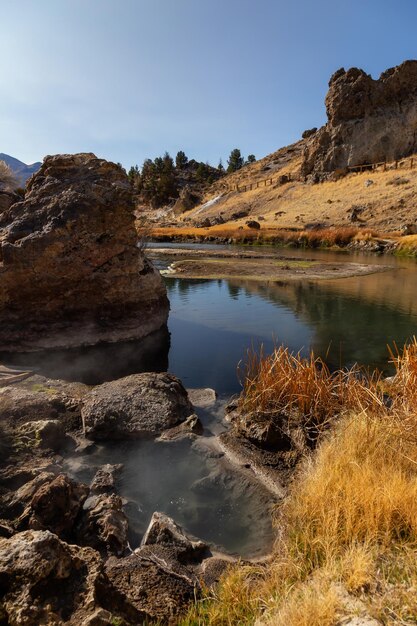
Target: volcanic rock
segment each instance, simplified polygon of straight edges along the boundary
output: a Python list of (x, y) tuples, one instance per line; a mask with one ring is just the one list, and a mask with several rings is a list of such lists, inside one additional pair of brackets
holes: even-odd
[(127, 603), (132, 604), (137, 610), (146, 612), (153, 621), (174, 626), (178, 624), (178, 616), (194, 601), (199, 589), (199, 584), (196, 577), (188, 572), (186, 567), (172, 569), (165, 561), (155, 556), (150, 555), (146, 557), (133, 554), (124, 558), (110, 557), (106, 563), (106, 573), (110, 581)]
[(122, 470), (123, 466), (122, 464), (105, 464), (98, 469), (91, 483), (90, 488), (91, 492), (96, 494), (112, 492), (115, 491), (115, 476)]
[(158, 512), (154, 512), (146, 532), (141, 543), (141, 548), (136, 552), (140, 554), (140, 550), (145, 546), (153, 546), (157, 545), (176, 549), (176, 557), (183, 563), (201, 558), (208, 549), (208, 545), (201, 541), (193, 541), (186, 536), (182, 528), (171, 518), (163, 513)]
[(123, 503), (121, 498), (115, 494), (101, 494), (101, 495), (90, 497), (85, 503), (81, 518), (77, 528), (77, 533), (78, 543), (91, 546), (101, 552), (117, 555), (123, 555), (127, 548), (128, 544), (128, 522), (125, 514), (123, 511)]
[(57, 420), (40, 420), (38, 421), (33, 421), (22, 424), (17, 431), (17, 435), (20, 440), (26, 439), (28, 447), (38, 447), (58, 451), (66, 444), (66, 437), (64, 428), (61, 422)]
[(138, 239), (134, 224), (133, 205), (128, 179), (122, 168), (88, 153), (46, 157), (40, 169), (29, 181), (25, 198), (4, 211), (0, 217), (0, 349), (27, 351), (49, 348), (70, 347), (144, 337), (166, 324), (169, 306), (164, 285), (159, 274), (137, 245)]
[(167, 429), (178, 425), (194, 412), (187, 393), (179, 379), (169, 373), (144, 373), (131, 375), (124, 378), (99, 385), (86, 396), (82, 412), (82, 417), (86, 436), (94, 440), (127, 439), (155, 436)]
[(60, 420), (66, 431), (79, 428), (81, 424), (81, 403), (83, 396), (90, 390), (87, 386), (80, 383), (70, 383), (63, 381), (53, 380), (40, 376), (32, 376), (29, 380), (0, 389), (0, 422), (4, 423), (13, 429), (21, 425), (32, 421), (49, 420)]
[(66, 536), (71, 530), (84, 502), (88, 495), (89, 490), (87, 486), (83, 484), (75, 482), (66, 476), (61, 474), (49, 482), (44, 483), (33, 496), (28, 513), (30, 516), (29, 523), (29, 527), (36, 530), (49, 530), (60, 536)]
[(417, 61), (408, 61), (386, 71), (376, 80), (359, 68), (340, 69), (330, 78), (328, 94), (325, 99), (328, 123), (307, 139), (301, 171), (304, 176), (311, 174), (317, 176), (350, 166), (364, 165), (399, 159), (417, 151), (417, 136), (415, 131), (417, 124)]
[(5, 189), (0, 189), (0, 215), (6, 210), (10, 208), (10, 206), (21, 199), (19, 195), (13, 192), (4, 190)]
[[(7, 539), (0, 539), (0, 618), (3, 623), (25, 626), (54, 625), (68, 624), (75, 626), (124, 623), (120, 617), (127, 618), (128, 623), (137, 624), (144, 623), (148, 616), (125, 601), (119, 592), (112, 586), (104, 572), (104, 568), (100, 556), (95, 550), (66, 544), (49, 531), (25, 531)], [(108, 622), (98, 621), (100, 615), (107, 617)]]

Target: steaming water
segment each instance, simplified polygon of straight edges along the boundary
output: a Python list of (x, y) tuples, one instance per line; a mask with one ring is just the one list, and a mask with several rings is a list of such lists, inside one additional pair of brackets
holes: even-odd
[(171, 516), (186, 529), (188, 533), (209, 542), (219, 549), (226, 549), (232, 553), (250, 556), (265, 553), (272, 542), (272, 531), (268, 511), (271, 505), (271, 495), (254, 482), (249, 473), (241, 475), (222, 458), (211, 458), (195, 449), (189, 441), (167, 443), (155, 443), (151, 442), (107, 444), (99, 447), (88, 457), (67, 459), (67, 470), (79, 479), (90, 482), (96, 468), (109, 461), (124, 464), (118, 483), (118, 492), (128, 501), (126, 509), (129, 518), (131, 534), (130, 541), (132, 547), (137, 546), (154, 511), (162, 511)]
[[(214, 280), (194, 280), (166, 279), (171, 308), (168, 333), (161, 331), (144, 342), (135, 342), (71, 351), (9, 357), (8, 361), (26, 365), (35, 364), (41, 374), (94, 384), (136, 372), (168, 370), (180, 377), (187, 387), (212, 387), (218, 391), (219, 401), (212, 411), (201, 414), (208, 437), (226, 427), (221, 420), (221, 408), (228, 397), (240, 390), (236, 368), (249, 346), (264, 344), (266, 350), (281, 342), (296, 351), (314, 349), (317, 355), (323, 355), (332, 368), (357, 362), (388, 371), (386, 345), (396, 341), (400, 346), (417, 332), (417, 264), (413, 261), (398, 260), (390, 257), (357, 256), (319, 252), (290, 250), (289, 256), (366, 263), (392, 265), (389, 271), (362, 277), (319, 282), (288, 283)], [(190, 532), (227, 550), (247, 556), (267, 549), (271, 541), (271, 527), (265, 512), (268, 495), (250, 481), (250, 472), (242, 475), (214, 454), (207, 456), (187, 442), (165, 444), (148, 442), (125, 444), (117, 443), (96, 447), (89, 456), (67, 458), (68, 468), (79, 477), (89, 481), (99, 464), (123, 462), (124, 466), (118, 485), (121, 494), (127, 499), (133, 544), (138, 542), (154, 510), (161, 510), (171, 515)], [(167, 267), (172, 261), (159, 255), (156, 260), (160, 268)]]

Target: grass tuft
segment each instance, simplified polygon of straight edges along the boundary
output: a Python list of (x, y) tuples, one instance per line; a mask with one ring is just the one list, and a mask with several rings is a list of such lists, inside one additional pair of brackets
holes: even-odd
[(385, 624), (416, 623), (417, 607), (417, 399), (417, 342), (415, 338), (401, 350), (394, 347), (389, 352), (396, 372), (391, 381), (383, 382), (378, 374), (364, 374), (359, 370), (331, 373), (313, 354), (306, 360), (279, 347), (271, 356), (251, 354), (246, 370), (248, 379), (244, 387), (242, 402), (249, 409), (275, 412), (292, 410), (301, 411), (309, 419), (317, 419), (327, 427), (315, 451), (305, 456), (297, 471), (287, 497), (276, 513), (277, 537), (272, 561), (264, 566), (236, 566), (225, 575), (216, 591), (194, 607), (182, 624), (187, 626), (203, 624), (219, 626), (234, 624), (264, 626), (330, 626), (342, 623), (346, 616), (372, 617)]

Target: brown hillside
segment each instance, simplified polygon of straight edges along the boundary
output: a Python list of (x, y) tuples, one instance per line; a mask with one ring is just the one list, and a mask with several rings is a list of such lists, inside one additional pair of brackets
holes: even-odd
[[(361, 225), (390, 231), (403, 229), (417, 222), (417, 158), (400, 161), (396, 167), (395, 162), (387, 164), (385, 172), (382, 166), (373, 171), (353, 172), (336, 181), (327, 181), (313, 185), (296, 179), (300, 166), (302, 141), (289, 148), (293, 150), (283, 149), (240, 171), (226, 177), (212, 186), (204, 199), (204, 203), (221, 194), (220, 198), (212, 205), (204, 208), (204, 204), (182, 215), (178, 225), (200, 225), (205, 218), (215, 221), (220, 217), (225, 222), (237, 227), (245, 225), (246, 221), (253, 219), (259, 221), (262, 228), (303, 228), (310, 223), (319, 223), (326, 227), (333, 226)], [(281, 185), (277, 179), (284, 174), (291, 175), (292, 181)], [(246, 185), (247, 191), (231, 191), (231, 187)], [(271, 177), (274, 183), (265, 185), (261, 181)], [(242, 212), (247, 214), (239, 218), (233, 216)], [(252, 191), (248, 186), (252, 183)]]

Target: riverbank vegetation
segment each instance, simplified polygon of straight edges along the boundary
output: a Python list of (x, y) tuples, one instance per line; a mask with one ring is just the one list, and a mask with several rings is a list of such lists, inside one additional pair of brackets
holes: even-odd
[(273, 556), (267, 565), (236, 565), (225, 575), (217, 589), (198, 602), (182, 622), (183, 626), (205, 624), (216, 626), (243, 624), (299, 626), (335, 626), (347, 617), (367, 618), (370, 624), (412, 624), (417, 614), (417, 388), (417, 343), (416, 338), (401, 351), (395, 348), (389, 351), (389, 358), (395, 371), (393, 378), (384, 381), (378, 373), (368, 373), (355, 368), (349, 372), (330, 373), (321, 361), (312, 355), (306, 360), (280, 347), (269, 357), (251, 355), (245, 370), (245, 386), (241, 401), (248, 410), (256, 407), (263, 411), (296, 410), (304, 415), (308, 424), (313, 417), (322, 426), (317, 449), (305, 456), (282, 505), (278, 507), (275, 520), (277, 535)]
[(279, 245), (306, 248), (344, 248), (351, 244), (373, 244), (378, 245), (379, 240), (388, 239), (395, 243), (399, 237), (399, 232), (385, 233), (369, 228), (347, 227), (300, 229), (290, 229), (268, 228), (257, 229), (220, 225), (206, 228), (188, 227), (168, 227), (148, 228), (149, 236), (152, 240), (162, 242), (172, 241), (177, 242), (185, 241), (200, 242), (207, 241), (257, 245)]

